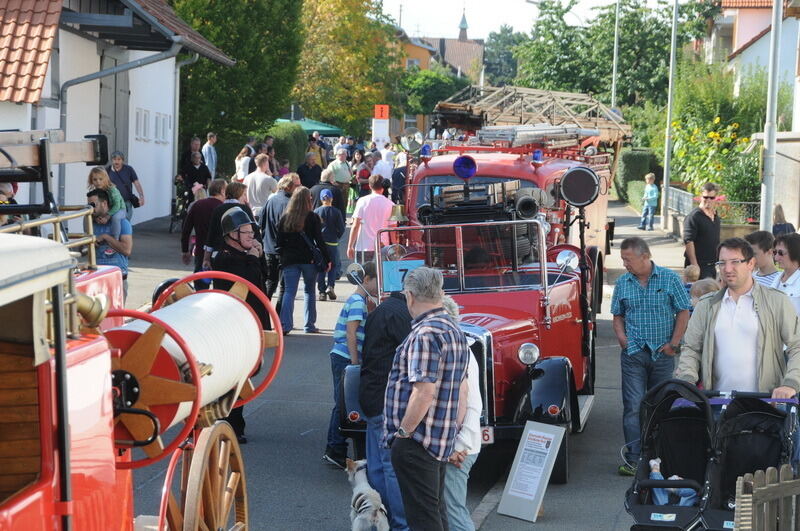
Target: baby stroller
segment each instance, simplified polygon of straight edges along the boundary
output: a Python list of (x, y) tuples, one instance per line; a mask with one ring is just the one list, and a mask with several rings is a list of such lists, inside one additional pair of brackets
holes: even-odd
[(703, 523), (708, 530), (733, 529), (736, 481), (738, 477), (753, 472), (790, 463), (792, 455), (797, 400), (775, 400), (784, 403), (788, 412), (781, 410), (762, 400), (771, 396), (761, 393), (734, 393), (732, 399), (723, 399), (722, 403), (727, 403), (720, 416), (715, 441), (715, 457), (709, 468), (711, 494), (702, 515)]
[[(642, 401), (640, 413), (641, 433), (641, 453), (633, 484), (626, 494), (625, 507), (635, 522), (630, 531), (691, 530), (700, 523), (702, 506), (708, 495), (708, 484), (706, 473), (713, 454), (714, 419), (708, 400), (703, 392), (687, 382), (676, 380), (668, 380), (650, 390)], [(677, 496), (670, 495), (669, 505), (658, 505), (654, 499), (654, 489), (692, 489), (697, 495), (697, 502), (690, 506), (679, 506)], [(683, 480), (650, 479), (649, 461), (657, 457), (661, 459), (661, 469), (665, 478), (674, 475), (680, 476)]]

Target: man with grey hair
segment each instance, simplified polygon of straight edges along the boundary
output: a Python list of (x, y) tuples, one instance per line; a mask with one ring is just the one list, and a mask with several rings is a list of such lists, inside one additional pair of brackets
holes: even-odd
[(633, 237), (622, 240), (620, 254), (626, 271), (616, 282), (612, 298), (613, 329), (621, 347), (622, 392), (623, 406), (623, 430), (626, 443), (625, 462), (617, 469), (620, 475), (633, 475), (640, 456), (640, 432), (639, 413), (641, 401), (648, 390), (671, 377), (675, 366), (675, 357), (680, 351), (680, 342), (688, 325), (690, 304), (686, 291), (679, 276), (669, 269), (658, 266), (652, 261), (648, 245), (642, 238)]
[(443, 278), (440, 271), (423, 266), (409, 272), (404, 281), (404, 291), (409, 312), (413, 319), (410, 333), (397, 350), (386, 387), (384, 411), (384, 443), (391, 448), (391, 460), (399, 485), (409, 529), (448, 530), (446, 507), (444, 497), (445, 465), (453, 452), (459, 424), (466, 409), (459, 411), (460, 400), (466, 400), (467, 392), (466, 372), (470, 353), (466, 338), (455, 319), (443, 308)]
[(334, 181), (333, 172), (327, 168), (321, 172), (320, 181), (309, 188), (312, 196), (312, 208), (316, 209), (323, 205), (319, 195), (326, 189), (331, 191), (333, 198), (332, 206), (338, 209), (342, 215), (342, 219), (346, 221), (346, 202), (340, 190), (335, 186)]
[(335, 186), (341, 191), (343, 197), (349, 197), (349, 193), (350, 183), (352, 179), (352, 175), (349, 163), (347, 161), (348, 152), (346, 148), (339, 148), (335, 153), (336, 159), (329, 164), (328, 167), (333, 173)]
[(320, 181), (322, 170), (322, 168), (317, 161), (319, 157), (317, 153), (310, 151), (306, 153), (304, 163), (299, 166), (296, 173), (299, 175), (302, 185), (310, 189)]

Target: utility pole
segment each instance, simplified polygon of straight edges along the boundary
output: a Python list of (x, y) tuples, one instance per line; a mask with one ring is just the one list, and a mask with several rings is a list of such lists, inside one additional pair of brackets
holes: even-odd
[(665, 135), (664, 172), (661, 213), (661, 228), (667, 230), (668, 206), (671, 168), (672, 146), (672, 116), (674, 87), (676, 72), (677, 38), (678, 8), (678, 0), (674, 0), (673, 9), (673, 17), (671, 33), (670, 66), (668, 92), (667, 117)]
[(760, 230), (771, 231), (776, 157), (776, 135), (777, 101), (779, 66), (779, 50), (781, 35), (781, 26), (783, 18), (783, 1), (773, 2), (772, 25), (770, 38), (769, 75), (766, 114), (764, 132), (763, 170), (762, 174), (760, 216)]
[(612, 73), (611, 104), (612, 109), (616, 107), (617, 74), (618, 64), (619, 40), (619, 30), (620, 8), (620, 4), (621, 0), (617, 0), (616, 5), (615, 27), (614, 38), (613, 60)]

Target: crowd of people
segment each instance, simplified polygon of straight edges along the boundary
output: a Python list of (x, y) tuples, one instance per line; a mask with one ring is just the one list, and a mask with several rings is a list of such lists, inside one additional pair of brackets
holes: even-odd
[[(626, 272), (616, 281), (612, 300), (613, 328), (621, 349), (624, 450), (623, 461), (618, 470), (621, 475), (634, 475), (640, 458), (640, 405), (647, 391), (662, 382), (673, 377), (696, 383), (709, 390), (768, 393), (776, 399), (792, 398), (800, 389), (800, 237), (785, 219), (781, 205), (775, 206), (772, 232), (755, 230), (743, 238), (734, 237), (721, 240), (721, 219), (717, 209), (720, 197), (720, 187), (710, 182), (703, 185), (699, 205), (685, 217), (683, 230), (685, 267), (682, 280), (678, 274), (653, 262), (648, 244), (641, 238), (633, 237), (622, 240), (620, 253)], [(647, 174), (643, 198), (643, 212), (639, 230), (652, 230), (654, 209), (658, 199), (653, 174)], [(794, 466), (800, 461), (800, 444), (795, 444)], [(651, 470), (659, 469), (660, 463), (651, 464)]]

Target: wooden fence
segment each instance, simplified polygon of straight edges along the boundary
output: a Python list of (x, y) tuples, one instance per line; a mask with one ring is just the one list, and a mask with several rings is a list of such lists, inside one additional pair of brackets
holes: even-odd
[(768, 468), (766, 472), (761, 470), (738, 477), (736, 491), (735, 528), (742, 531), (794, 531), (800, 528), (800, 479), (794, 479), (791, 466), (786, 464), (781, 467), (780, 472), (775, 468)]

